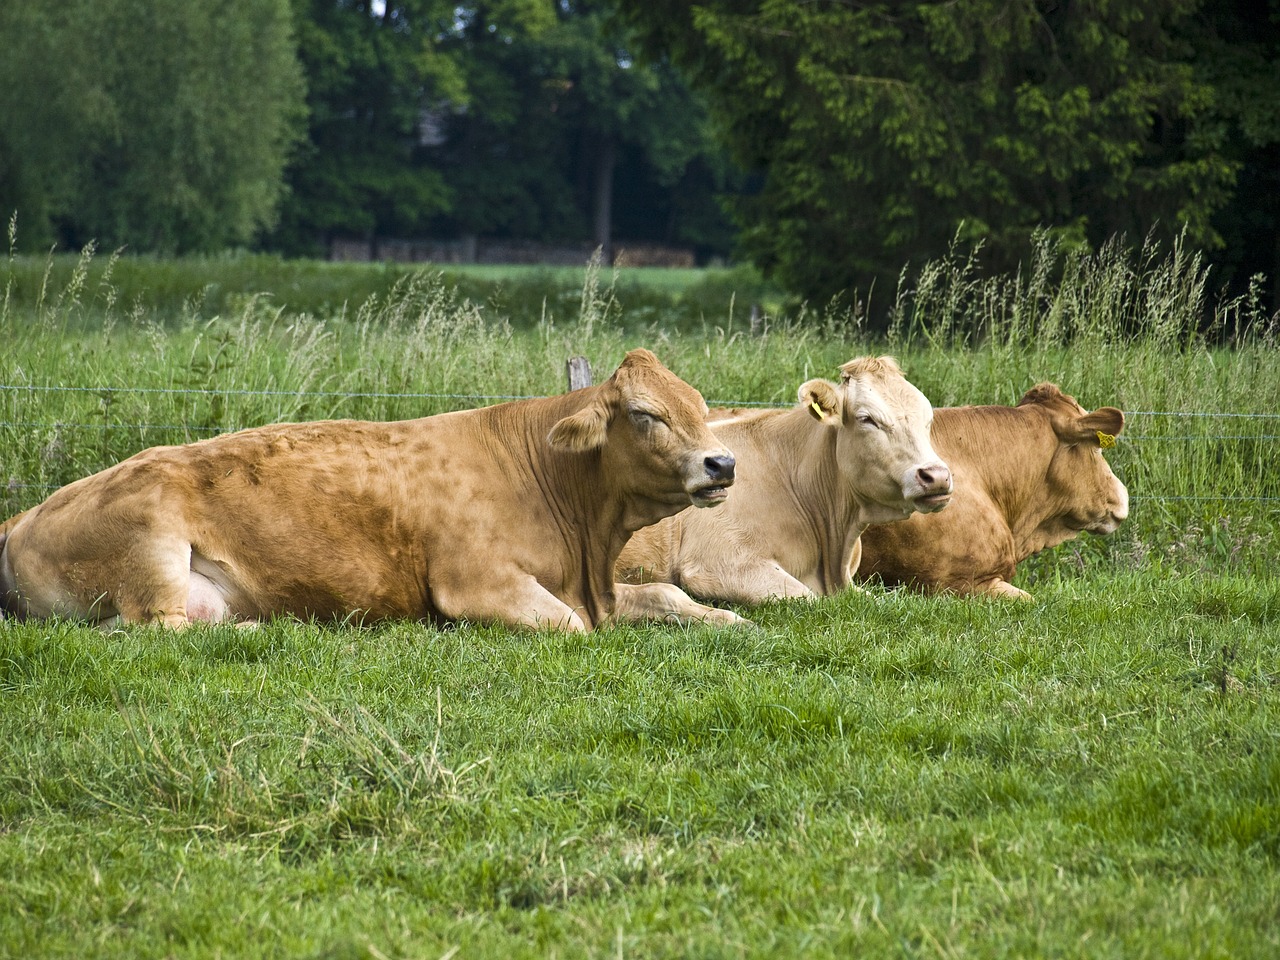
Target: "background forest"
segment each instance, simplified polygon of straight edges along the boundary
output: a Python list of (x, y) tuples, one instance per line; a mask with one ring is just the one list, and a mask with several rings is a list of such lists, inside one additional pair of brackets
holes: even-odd
[(748, 260), (794, 295), (817, 303), (892, 287), (904, 265), (943, 256), (957, 242), (977, 248), (986, 269), (1015, 269), (1039, 230), (1070, 248), (1097, 250), (1110, 239), (1180, 241), (1205, 254), (1216, 285), (1239, 292), (1260, 272), (1272, 310), (1280, 260), (1280, 0), (1134, 0), (1130, 2), (794, 3), (769, 0), (484, 0), (459, 4), (442, 0), (70, 0), (56, 5), (8, 3), (0, 12), (0, 211), (17, 213), (19, 246), (171, 253), (251, 249), (324, 257), (338, 240), (425, 239), (455, 240), (464, 259), (479, 237), (609, 247), (614, 239), (679, 247), (699, 257)]

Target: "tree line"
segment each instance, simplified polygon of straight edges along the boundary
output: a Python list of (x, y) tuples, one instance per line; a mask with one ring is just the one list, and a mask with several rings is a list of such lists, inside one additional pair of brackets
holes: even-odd
[(183, 253), (245, 247), (319, 256), (336, 237), (483, 237), (608, 243), (619, 236), (749, 259), (797, 295), (822, 301), (893, 284), (904, 264), (937, 257), (957, 240), (975, 243), (992, 268), (1013, 268), (1035, 231), (1048, 230), (1065, 245), (1097, 248), (1110, 236), (1181, 238), (1206, 254), (1224, 283), (1280, 271), (1280, 0), (969, 0), (965, 3), (724, 0), (488, 0), (458, 4), (434, 0), (67, 0), (57, 4), (0, 4), (0, 210), (18, 212), (20, 243)]

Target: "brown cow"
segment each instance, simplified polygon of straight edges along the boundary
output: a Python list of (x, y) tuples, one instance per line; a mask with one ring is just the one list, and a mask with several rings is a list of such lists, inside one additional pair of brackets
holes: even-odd
[(732, 499), (718, 511), (679, 514), (637, 533), (624, 549), (618, 563), (618, 616), (662, 616), (674, 619), (738, 620), (735, 615), (693, 602), (681, 589), (701, 598), (752, 605), (769, 599), (833, 594), (849, 586), (849, 567), (855, 566), (860, 533), (869, 524), (942, 509), (951, 497), (951, 473), (930, 445), (931, 406), (890, 358), (860, 358), (843, 365), (839, 384), (814, 379), (800, 386), (798, 406), (711, 422), (712, 431), (737, 455), (740, 470)]
[(1029, 599), (1029, 595), (1011, 584), (1017, 563), (1035, 553), (1076, 537), (1082, 531), (1109, 535), (1128, 515), (1127, 487), (1112, 473), (1099, 448), (1111, 444), (1125, 423), (1122, 411), (1108, 406), (1089, 413), (1055, 385), (1045, 383), (1028, 391), (1016, 407), (980, 406), (936, 409), (933, 430), (934, 446), (952, 468), (957, 490), (945, 514), (914, 517), (902, 523), (871, 527), (864, 532), (859, 579), (881, 578), (886, 584), (911, 583), (926, 591)]
[(254, 620), (268, 617), (470, 619), (537, 627), (589, 630), (612, 615), (614, 563), (631, 533), (687, 507), (719, 504), (734, 478), (734, 458), (706, 425), (704, 399), (645, 350), (633, 350), (607, 382), (566, 394), (399, 422), (328, 421), (264, 426), (181, 446), (153, 448), (65, 487), (9, 523), (0, 558), (0, 602), (21, 616), (61, 615), (101, 622), (154, 622), (178, 628), (194, 620)]

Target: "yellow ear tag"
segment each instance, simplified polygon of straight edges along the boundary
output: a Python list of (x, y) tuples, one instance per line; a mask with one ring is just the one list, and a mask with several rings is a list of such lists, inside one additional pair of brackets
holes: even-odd
[(812, 401), (810, 406), (819, 420), (824, 420), (827, 414), (822, 408), (817, 401)]
[(1097, 435), (1101, 448), (1105, 449), (1115, 447), (1116, 445), (1116, 437), (1098, 430)]

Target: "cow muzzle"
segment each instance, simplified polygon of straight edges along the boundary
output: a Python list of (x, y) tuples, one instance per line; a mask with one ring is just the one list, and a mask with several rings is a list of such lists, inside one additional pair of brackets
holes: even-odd
[(936, 512), (947, 506), (953, 494), (953, 483), (950, 468), (944, 463), (940, 461), (916, 468), (910, 486), (915, 489), (908, 497), (915, 510), (924, 513)]
[(714, 506), (724, 501), (728, 495), (728, 487), (732, 486), (735, 476), (736, 461), (732, 454), (726, 452), (721, 454), (709, 455), (703, 458), (703, 476), (700, 481), (689, 493), (694, 506), (701, 507)]
[(1084, 528), (1088, 532), (1099, 535), (1108, 535), (1115, 532), (1127, 518), (1129, 510), (1128, 503), (1127, 489), (1121, 483), (1116, 500), (1107, 506), (1105, 513), (1098, 519)]

